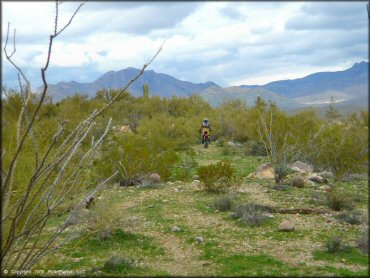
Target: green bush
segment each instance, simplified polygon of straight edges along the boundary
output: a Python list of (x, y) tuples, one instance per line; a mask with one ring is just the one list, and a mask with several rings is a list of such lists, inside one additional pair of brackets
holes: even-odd
[(229, 161), (221, 161), (216, 164), (212, 164), (207, 166), (203, 166), (199, 167), (197, 172), (201, 181), (203, 182), (205, 187), (207, 191), (219, 191), (223, 190), (231, 185), (234, 172)]

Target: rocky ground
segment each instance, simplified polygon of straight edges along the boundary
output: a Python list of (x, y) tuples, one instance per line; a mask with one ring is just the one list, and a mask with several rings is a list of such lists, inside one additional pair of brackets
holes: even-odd
[[(330, 173), (314, 173), (310, 166), (299, 163), (291, 166), (297, 168), (284, 185), (282, 190), (275, 188), (269, 168), (264, 158), (247, 157), (237, 150), (227, 155), (240, 178), (238, 182), (234, 184), (224, 193), (205, 192), (200, 181), (158, 181), (149, 186), (125, 187), (111, 185), (97, 195), (94, 204), (90, 207), (81, 211), (78, 221), (68, 229), (68, 243), (42, 263), (43, 268), (82, 270), (91, 275), (134, 275), (145, 276), (168, 275), (212, 276), (363, 276), (368, 274), (368, 256), (357, 247), (367, 218), (368, 181), (362, 177), (356, 177), (350, 182), (334, 182)], [(234, 208), (241, 204), (253, 204), (270, 208), (270, 211), (258, 211), (257, 215), (263, 215), (263, 222), (258, 225), (251, 225), (241, 219), (233, 216), (233, 208), (225, 210), (215, 207), (214, 202), (222, 197), (230, 199)], [(214, 163), (226, 157), (222, 148), (212, 145), (207, 150), (196, 147), (198, 165)], [(339, 210), (333, 209), (327, 201), (327, 196), (334, 190), (341, 196), (346, 195), (351, 197), (351, 208), (345, 206)], [(340, 244), (349, 248), (332, 253), (327, 252), (327, 244), (340, 237)], [(337, 216), (355, 211), (359, 221), (350, 224), (347, 218)], [(67, 216), (61, 215), (51, 223), (55, 226)], [(305, 209), (300, 211), (294, 209)]]

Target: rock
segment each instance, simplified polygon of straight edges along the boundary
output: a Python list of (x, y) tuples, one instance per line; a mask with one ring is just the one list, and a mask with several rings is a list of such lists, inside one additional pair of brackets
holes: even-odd
[(151, 173), (153, 174), (150, 174), (149, 179), (151, 182), (155, 183), (160, 182), (161, 178), (159, 174), (155, 173)]
[(262, 179), (274, 179), (274, 171), (272, 167), (269, 163), (264, 163), (257, 167), (255, 174), (254, 172), (254, 177)]
[(314, 182), (309, 180), (305, 180), (305, 184), (308, 186), (312, 187), (316, 187), (318, 185)]
[(325, 191), (329, 192), (333, 189), (329, 186), (327, 185), (323, 185), (319, 187), (319, 189)]
[(201, 236), (197, 236), (195, 239), (195, 241), (199, 244), (204, 242), (204, 238)]
[(320, 173), (319, 172), (319, 176), (320, 176), (327, 179), (332, 179), (334, 176), (332, 172), (328, 171), (324, 171)]
[(180, 232), (181, 230), (179, 227), (175, 226), (173, 226), (171, 230), (173, 232)]
[(90, 196), (86, 198), (85, 201), (85, 208), (87, 209), (91, 208), (94, 204), (95, 199), (94, 198), (93, 196)]
[(313, 173), (313, 167), (312, 165), (299, 161), (297, 161), (292, 164), (289, 165), (289, 167), (293, 170), (298, 172), (302, 172)]
[(293, 177), (290, 182), (291, 186), (297, 187), (299, 188), (303, 188), (305, 184), (305, 183), (304, 179), (300, 176), (295, 176), (297, 177)]
[(285, 191), (286, 190), (286, 186), (284, 185), (278, 185), (271, 187), (275, 190), (281, 191)]
[(200, 182), (199, 180), (195, 180), (194, 179), (193, 184), (197, 185), (201, 183)]
[(313, 175), (311, 176), (307, 179), (316, 183), (322, 184), (323, 182), (323, 178), (321, 176), (315, 175)]
[(195, 181), (196, 180), (198, 180), (200, 179), (199, 175), (195, 175), (191, 178)]
[(279, 224), (278, 231), (293, 231), (295, 227), (295, 225), (292, 221), (288, 220), (283, 221), (280, 225)]
[(236, 144), (233, 142), (229, 141), (228, 143), (227, 141), (227, 145), (231, 147), (236, 147)]
[(274, 218), (276, 217), (272, 214), (268, 213), (263, 213), (263, 217), (264, 216), (268, 218)]

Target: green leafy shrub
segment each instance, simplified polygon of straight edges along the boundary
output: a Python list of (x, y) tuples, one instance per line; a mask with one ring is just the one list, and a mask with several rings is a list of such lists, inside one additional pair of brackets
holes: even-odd
[(330, 192), (327, 192), (326, 197), (326, 205), (332, 209), (336, 211), (339, 211), (345, 209), (352, 210), (354, 207), (354, 202), (352, 198), (346, 194), (344, 193), (340, 193), (336, 190), (334, 190)]
[(232, 184), (232, 178), (234, 174), (234, 171), (229, 161), (221, 161), (216, 164), (212, 164), (207, 166), (203, 166), (199, 167), (197, 173), (200, 179), (204, 184), (207, 191), (219, 191), (224, 189), (228, 187)]
[(102, 270), (109, 273), (125, 273), (125, 274), (131, 269), (135, 268), (135, 260), (130, 257), (127, 257), (119, 255), (114, 255), (110, 257), (109, 257), (106, 262), (105, 262), (103, 267)]
[(225, 195), (227, 196), (222, 196), (215, 198), (213, 202), (213, 206), (216, 210), (221, 211), (227, 211), (231, 210), (234, 206), (234, 198), (233, 198), (229, 195)]
[(325, 247), (327, 252), (330, 253), (346, 252), (349, 251), (350, 248), (351, 247), (344, 242), (343, 242), (342, 238), (338, 237), (333, 237), (335, 238), (329, 238), (325, 243)]

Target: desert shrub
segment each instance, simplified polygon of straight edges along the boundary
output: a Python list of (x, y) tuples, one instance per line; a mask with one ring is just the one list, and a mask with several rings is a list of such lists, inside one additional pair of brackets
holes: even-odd
[(349, 251), (350, 247), (350, 246), (345, 243), (340, 237), (336, 237), (332, 238), (329, 238), (325, 243), (325, 248), (328, 253), (332, 253), (345, 252)]
[(108, 258), (103, 267), (102, 270), (109, 273), (126, 273), (131, 269), (135, 268), (135, 260), (132, 258), (119, 255), (112, 255), (112, 256)]
[(103, 241), (110, 238), (114, 230), (120, 226), (120, 222), (121, 216), (119, 212), (114, 207), (104, 203), (96, 202), (93, 208), (80, 217), (84, 227), (89, 233)]
[(310, 197), (309, 202), (316, 205), (326, 205), (327, 201), (326, 203), (326, 198), (323, 192), (312, 192), (311, 196)]
[(328, 192), (326, 194), (326, 205), (332, 209), (336, 211), (340, 211), (341, 210), (346, 209), (350, 210), (354, 208), (354, 202), (352, 198), (346, 194), (345, 193), (341, 193), (336, 190), (332, 190), (334, 191)]
[(228, 211), (232, 209), (234, 205), (234, 199), (232, 196), (228, 195), (224, 196), (222, 196), (215, 198), (213, 202), (213, 206), (216, 210), (221, 211)]
[(224, 147), (225, 143), (225, 140), (222, 138), (218, 139), (216, 142), (216, 146), (220, 147)]
[(257, 141), (253, 140), (248, 140), (245, 144), (245, 154), (249, 156), (266, 156), (266, 152), (265, 148), (262, 144)]
[(356, 247), (364, 254), (368, 254), (369, 252), (369, 237), (368, 224), (364, 223), (361, 229), (361, 232), (359, 237), (356, 241)]
[(237, 150), (234, 148), (229, 146), (225, 146), (224, 148), (223, 146), (222, 153), (225, 156), (233, 155), (237, 154)]
[(251, 203), (247, 204), (239, 204), (239, 205), (235, 207), (232, 217), (238, 219), (239, 219), (240, 223), (241, 223), (252, 226), (258, 226), (264, 223), (268, 218), (264, 213), (264, 212), (268, 211), (268, 208), (258, 204)]
[(192, 150), (188, 150), (184, 152), (183, 152), (179, 162), (174, 167), (174, 173), (176, 180), (180, 180), (185, 181), (191, 180), (192, 177), (191, 174), (192, 171), (198, 164), (195, 159), (196, 153)]
[(234, 171), (229, 161), (221, 161), (216, 164), (212, 164), (207, 166), (203, 166), (199, 167), (197, 173), (199, 177), (200, 181), (202, 181), (207, 191), (219, 191), (224, 189), (228, 187), (232, 184), (232, 178), (234, 174)]
[(341, 222), (347, 223), (353, 225), (358, 225), (362, 223), (364, 219), (364, 216), (361, 211), (353, 210), (352, 211), (346, 212), (341, 213), (335, 216), (336, 219)]
[(362, 114), (354, 113), (349, 115), (344, 119), (340, 121), (331, 121), (324, 124), (312, 137), (312, 156), (315, 166), (331, 170), (333, 173), (336, 179), (341, 179), (349, 173), (365, 173), (368, 169), (368, 131), (367, 120)]

